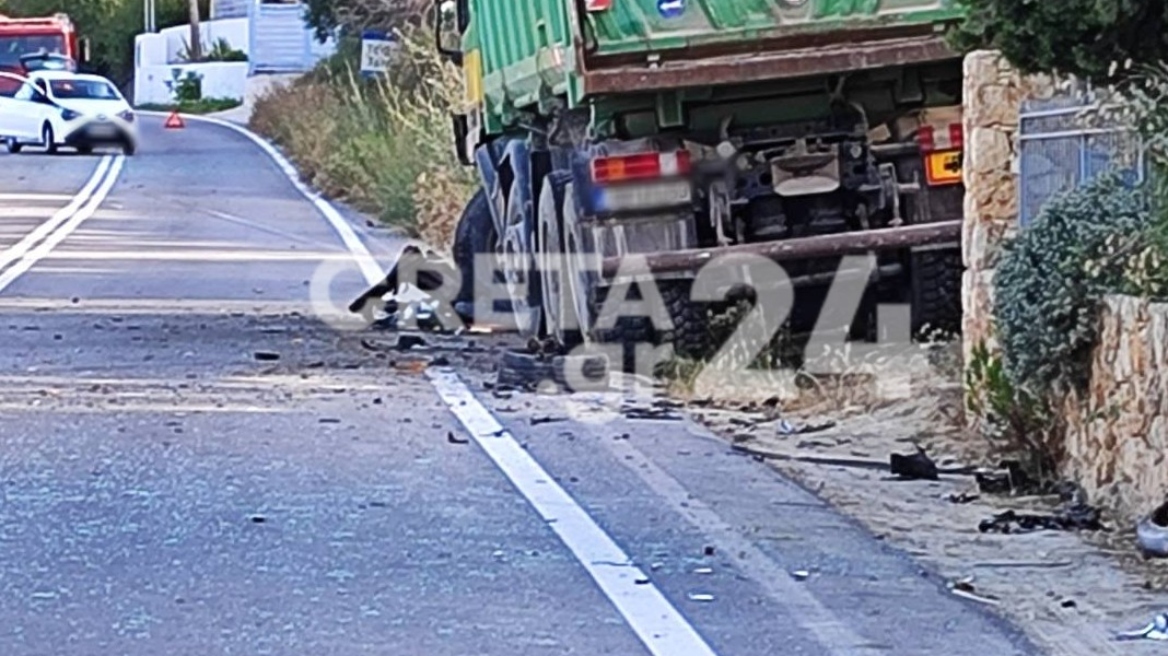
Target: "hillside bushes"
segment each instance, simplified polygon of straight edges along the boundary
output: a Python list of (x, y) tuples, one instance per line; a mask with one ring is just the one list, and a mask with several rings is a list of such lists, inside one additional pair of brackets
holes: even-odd
[(444, 249), (449, 247), (455, 221), (473, 193), (474, 171), (460, 165), (454, 153), (450, 114), (462, 99), (461, 75), (458, 69), (443, 62), (434, 51), (427, 32), (419, 30), (403, 33), (401, 54), (385, 77), (366, 81), (356, 73), (356, 49), (351, 42), (344, 43), (337, 56), (294, 84), (275, 90), (256, 103), (251, 127), (283, 147), (308, 181), (329, 196), (343, 199)]

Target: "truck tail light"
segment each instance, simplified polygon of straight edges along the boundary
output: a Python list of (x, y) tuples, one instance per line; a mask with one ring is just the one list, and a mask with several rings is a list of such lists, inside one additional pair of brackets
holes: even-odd
[(654, 179), (679, 176), (688, 174), (690, 170), (690, 156), (688, 151), (681, 151), (662, 153), (653, 152), (622, 156), (598, 158), (592, 161), (592, 179), (599, 184), (629, 181)]
[(964, 150), (964, 138), (963, 127), (961, 123), (950, 123), (940, 136), (937, 127), (928, 125), (920, 127), (917, 134), (917, 139), (921, 152), (926, 154), (937, 151)]
[(591, 12), (606, 11), (612, 8), (612, 0), (586, 0), (585, 6), (586, 11)]

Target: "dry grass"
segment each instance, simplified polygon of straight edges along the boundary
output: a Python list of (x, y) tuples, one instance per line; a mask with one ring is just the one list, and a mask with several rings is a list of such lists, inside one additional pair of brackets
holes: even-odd
[(354, 73), (349, 51), (296, 84), (274, 90), (257, 101), (251, 126), (281, 146), (311, 184), (323, 193), (380, 216), (382, 221), (426, 240), (438, 249), (449, 251), (458, 216), (473, 193), (476, 180), (472, 169), (462, 166), (454, 154), (450, 114), (459, 108), (463, 92), (459, 69), (439, 60), (424, 28), (403, 34), (401, 55), (385, 78), (364, 80)]

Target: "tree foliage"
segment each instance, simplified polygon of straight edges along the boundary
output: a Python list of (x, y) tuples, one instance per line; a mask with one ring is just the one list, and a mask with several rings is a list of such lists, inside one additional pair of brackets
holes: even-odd
[(968, 19), (952, 33), (953, 43), (961, 52), (984, 47), (999, 50), (1015, 66), (1025, 73), (1061, 73), (1099, 82), (1110, 82), (1123, 73), (1123, 62), (1149, 63), (1168, 59), (1168, 4), (1162, 0), (955, 0), (967, 11)]
[(400, 29), (410, 25), (420, 25), (425, 23), (433, 8), (435, 0), (306, 0), (306, 21), (315, 31), (316, 37), (322, 41), (339, 29), (348, 34), (357, 34), (366, 29), (389, 30)]

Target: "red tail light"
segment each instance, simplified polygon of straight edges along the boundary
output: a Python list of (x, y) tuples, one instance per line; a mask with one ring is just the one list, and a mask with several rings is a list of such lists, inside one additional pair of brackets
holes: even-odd
[(611, 10), (612, 0), (586, 0), (585, 5), (585, 10), (591, 12)]
[(922, 153), (928, 153), (935, 150), (934, 128), (931, 126), (923, 126), (918, 129), (917, 139)]
[(690, 170), (690, 153), (684, 150), (667, 153), (650, 152), (631, 155), (595, 159), (592, 163), (592, 179), (598, 183), (604, 183), (673, 177), (687, 174)]

